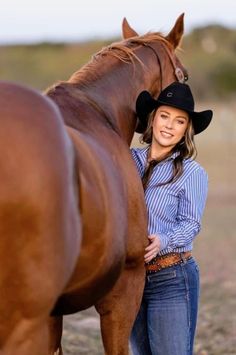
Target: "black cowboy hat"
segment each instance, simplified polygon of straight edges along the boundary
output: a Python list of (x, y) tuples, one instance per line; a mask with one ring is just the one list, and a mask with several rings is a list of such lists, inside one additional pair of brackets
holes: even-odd
[(192, 93), (189, 86), (187, 84), (178, 82), (173, 82), (161, 92), (157, 99), (154, 99), (148, 91), (142, 91), (139, 95), (136, 102), (136, 112), (139, 119), (139, 123), (136, 129), (137, 133), (143, 133), (147, 126), (148, 121), (148, 117), (151, 112), (158, 107), (162, 105), (172, 106), (178, 108), (187, 112), (192, 121), (194, 129), (194, 133), (197, 134), (201, 132), (207, 128), (211, 121), (213, 114), (212, 110), (207, 110), (199, 112), (194, 111), (194, 101)]

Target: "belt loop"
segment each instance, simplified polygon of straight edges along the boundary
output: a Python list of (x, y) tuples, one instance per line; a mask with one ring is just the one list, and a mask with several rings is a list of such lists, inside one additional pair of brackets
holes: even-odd
[(187, 257), (186, 259), (185, 254), (186, 253), (182, 252), (180, 254), (182, 262), (185, 263), (187, 262)]

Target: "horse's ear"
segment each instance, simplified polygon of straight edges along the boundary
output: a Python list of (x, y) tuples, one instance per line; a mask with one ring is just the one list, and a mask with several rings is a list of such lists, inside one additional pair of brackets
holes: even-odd
[(182, 37), (184, 32), (184, 13), (182, 13), (178, 18), (176, 21), (174, 26), (167, 36), (165, 38), (175, 47), (173, 48), (177, 48), (180, 43)]
[(130, 26), (127, 20), (125, 19), (127, 18), (124, 18), (122, 24), (122, 28), (123, 38), (126, 39), (136, 36), (138, 36), (138, 33), (130, 27)]

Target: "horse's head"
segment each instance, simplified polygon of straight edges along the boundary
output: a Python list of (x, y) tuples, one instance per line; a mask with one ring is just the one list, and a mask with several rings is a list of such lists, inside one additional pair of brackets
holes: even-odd
[[(155, 98), (159, 94), (161, 90), (176, 80), (183, 81), (187, 81), (187, 73), (174, 52), (179, 46), (184, 31), (183, 18), (183, 13), (176, 21), (174, 26), (166, 37), (157, 32), (149, 32), (145, 35), (139, 36), (136, 31), (131, 28), (126, 19), (123, 20), (123, 40), (119, 42), (109, 45), (93, 56), (92, 60), (73, 74), (67, 83), (66, 92), (70, 94), (73, 104), (73, 118), (72, 113), (66, 120), (67, 124), (77, 128), (86, 126), (91, 127), (89, 118), (100, 117), (100, 122), (105, 121), (114, 129), (130, 144), (135, 131), (142, 132), (145, 127), (144, 122), (138, 122), (136, 112), (136, 101), (139, 93), (144, 90), (148, 90)], [(76, 110), (79, 101), (83, 101), (87, 107), (93, 108), (92, 110), (86, 109), (87, 115), (81, 114), (81, 107)], [(57, 90), (58, 94), (51, 91), (50, 95), (60, 96), (60, 90)], [(63, 90), (62, 102), (61, 106), (64, 107), (65, 93)], [(78, 121), (78, 112), (80, 115)]]
[[(175, 51), (180, 45), (184, 30), (184, 15), (183, 13), (176, 21), (172, 29), (167, 36), (164, 36), (159, 33), (147, 33), (146, 35), (140, 36), (138, 34), (129, 24), (125, 17), (123, 20), (122, 26), (123, 38), (134, 44), (141, 44), (140, 48), (136, 50), (137, 56), (141, 59), (143, 63), (147, 63), (144, 57), (144, 52), (151, 51), (156, 62), (156, 68), (147, 66), (147, 71), (144, 70), (143, 85), (140, 91), (147, 90), (155, 97), (159, 95), (160, 91), (170, 84), (171, 82), (176, 81), (184, 82), (188, 80), (188, 74), (186, 69), (185, 69), (176, 55)], [(139, 122), (135, 130), (140, 133), (146, 128), (145, 122)], [(153, 72), (150, 74), (151, 67)]]

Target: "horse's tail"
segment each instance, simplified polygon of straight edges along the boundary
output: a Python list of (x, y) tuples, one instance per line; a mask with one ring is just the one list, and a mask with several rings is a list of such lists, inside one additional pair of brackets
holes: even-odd
[[(80, 248), (80, 221), (78, 216), (74, 177), (74, 157), (72, 144), (65, 130), (60, 113), (56, 106), (47, 98), (33, 90), (12, 83), (0, 82), (0, 292), (1, 296), (0, 309), (0, 350), (7, 349), (6, 354), (20, 353), (22, 355), (47, 353), (42, 350), (42, 335), (46, 336), (47, 330), (43, 328), (43, 319), (49, 315), (57, 299), (71, 276)], [(18, 344), (18, 348), (14, 352), (14, 344)], [(37, 352), (37, 341), (41, 350)]]

